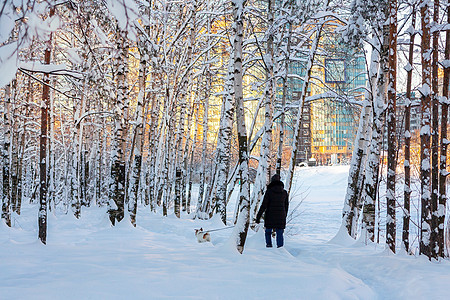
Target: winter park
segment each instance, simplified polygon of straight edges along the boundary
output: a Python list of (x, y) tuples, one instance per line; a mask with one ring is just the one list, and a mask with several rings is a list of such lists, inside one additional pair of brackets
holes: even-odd
[(52, 0), (0, 0), (0, 299), (450, 299), (450, 210), (447, 205), (448, 145), (450, 46), (449, 0), (436, 0)]

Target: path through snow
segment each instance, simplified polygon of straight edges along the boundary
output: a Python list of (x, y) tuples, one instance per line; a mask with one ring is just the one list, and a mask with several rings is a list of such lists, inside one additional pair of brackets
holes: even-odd
[(212, 232), (212, 243), (197, 243), (194, 234), (194, 228), (214, 229), (223, 227), (218, 217), (208, 221), (192, 220), (185, 213), (180, 221), (172, 215), (166, 218), (149, 212), (144, 207), (139, 207), (137, 228), (133, 228), (129, 222), (121, 222), (118, 226), (111, 228), (104, 209), (90, 208), (83, 211), (81, 220), (77, 220), (71, 215), (51, 214), (49, 220), (48, 244), (44, 247), (36, 239), (37, 205), (25, 205), (21, 216), (14, 216), (14, 228), (7, 228), (1, 221), (0, 230), (0, 299), (230, 299), (449, 299), (450, 262), (430, 263), (425, 259), (402, 255), (388, 255), (381, 245), (365, 245), (339, 238), (329, 242), (339, 228), (342, 202), (348, 168), (344, 167), (310, 168), (297, 172), (297, 187), (302, 181), (303, 189), (309, 188), (310, 192), (302, 204), (300, 216), (290, 225), (297, 234), (286, 236), (286, 247), (265, 249), (263, 231), (249, 233), (244, 255), (238, 254), (229, 238), (230, 229)]

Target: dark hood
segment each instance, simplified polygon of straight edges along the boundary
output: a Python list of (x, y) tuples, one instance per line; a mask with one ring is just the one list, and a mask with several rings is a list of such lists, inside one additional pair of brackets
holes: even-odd
[(270, 189), (277, 192), (282, 192), (284, 189), (284, 185), (282, 181), (273, 181), (268, 185), (268, 189)]

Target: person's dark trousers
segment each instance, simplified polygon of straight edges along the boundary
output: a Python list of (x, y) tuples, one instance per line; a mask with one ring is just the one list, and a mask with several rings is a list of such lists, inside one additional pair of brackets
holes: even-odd
[[(284, 244), (284, 239), (283, 237), (284, 229), (275, 229), (276, 233), (276, 239), (277, 247), (282, 247)], [(271, 236), (273, 228), (266, 228), (265, 231), (266, 248), (267, 247), (272, 247), (272, 241)]]

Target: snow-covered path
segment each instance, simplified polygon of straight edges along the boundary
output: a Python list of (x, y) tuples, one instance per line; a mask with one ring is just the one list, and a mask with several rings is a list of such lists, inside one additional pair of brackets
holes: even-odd
[(141, 209), (138, 215), (138, 227), (134, 228), (127, 222), (121, 222), (118, 226), (111, 228), (104, 209), (92, 208), (84, 210), (80, 221), (69, 215), (51, 214), (49, 220), (48, 244), (44, 246), (37, 242), (36, 223), (37, 206), (26, 205), (21, 216), (15, 216), (13, 229), (8, 228), (1, 222), (0, 230), (0, 299), (226, 299), (449, 299), (450, 262), (430, 263), (425, 259), (402, 255), (393, 256), (385, 253), (382, 245), (366, 246), (339, 238), (329, 242), (339, 228), (342, 193), (345, 192), (346, 168), (336, 167), (327, 169), (313, 168), (303, 170), (296, 178), (311, 189), (301, 206), (302, 214), (290, 225), (298, 228), (298, 234), (286, 236), (286, 247), (266, 249), (262, 230), (250, 233), (243, 256), (238, 254), (229, 238), (231, 229), (213, 232), (211, 243), (198, 244), (192, 229), (201, 227), (208, 229), (224, 227), (218, 218), (206, 221), (190, 219), (188, 215), (183, 215), (180, 221), (172, 215), (166, 218)]

